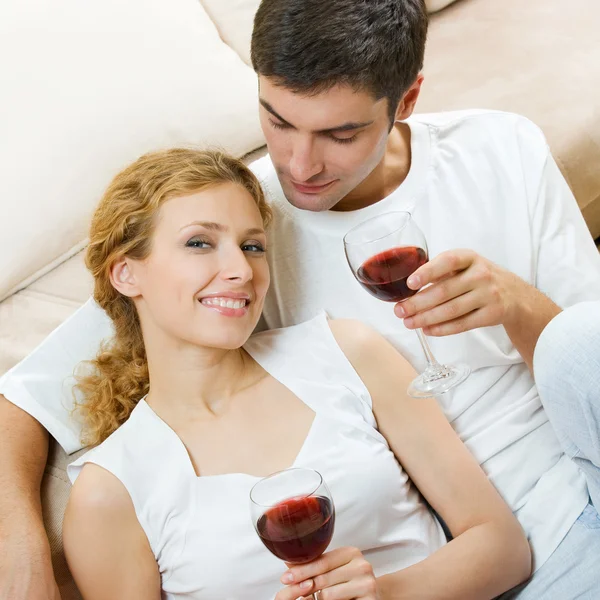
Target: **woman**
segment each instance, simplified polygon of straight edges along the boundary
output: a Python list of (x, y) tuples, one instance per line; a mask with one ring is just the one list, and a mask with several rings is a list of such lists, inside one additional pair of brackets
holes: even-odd
[[(321, 600), (412, 598), (492, 598), (526, 579), (531, 571), (529, 547), (520, 526), (452, 430), (434, 400), (412, 400), (403, 393), (415, 372), (381, 336), (355, 321), (328, 321), (324, 315), (292, 328), (253, 334), (269, 284), (266, 229), (271, 216), (256, 178), (242, 163), (219, 153), (173, 150), (144, 156), (114, 179), (94, 215), (86, 262), (95, 279), (95, 298), (114, 321), (115, 338), (99, 355), (80, 385), (89, 443), (95, 447), (68, 468), (74, 484), (64, 523), (64, 544), (70, 568), (85, 600), (182, 598), (294, 600), (320, 590)], [(259, 478), (291, 466), (312, 467), (324, 475), (337, 509), (336, 529), (330, 549), (319, 561), (287, 569), (263, 547), (250, 522), (249, 491)], [(414, 485), (446, 522), (454, 539), (446, 545), (442, 529), (423, 503)]]

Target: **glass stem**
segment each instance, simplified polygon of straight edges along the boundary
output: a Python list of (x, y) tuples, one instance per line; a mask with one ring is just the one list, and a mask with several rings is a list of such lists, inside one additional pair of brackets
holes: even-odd
[(431, 350), (427, 341), (426, 337), (420, 327), (416, 332), (424, 352), (429, 368), (439, 369), (441, 366), (437, 361), (434, 356)]

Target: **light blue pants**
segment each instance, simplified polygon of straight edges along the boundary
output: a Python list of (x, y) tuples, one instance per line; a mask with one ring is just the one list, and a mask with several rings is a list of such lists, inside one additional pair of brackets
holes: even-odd
[(559, 546), (545, 563), (538, 569), (527, 583), (501, 596), (498, 600), (600, 600), (600, 516), (593, 505), (589, 504), (570, 530)]
[(542, 333), (536, 346), (534, 358), (534, 375), (543, 405), (565, 451), (586, 475), (592, 501), (596, 508), (600, 510), (600, 301), (580, 303), (564, 311), (552, 320)]
[(565, 451), (586, 475), (592, 503), (587, 507), (547, 562), (542, 565), (527, 584), (502, 596), (503, 599), (534, 600), (600, 600), (600, 482), (600, 302), (585, 302), (569, 308), (554, 318), (541, 334), (534, 354), (534, 374), (543, 405)]

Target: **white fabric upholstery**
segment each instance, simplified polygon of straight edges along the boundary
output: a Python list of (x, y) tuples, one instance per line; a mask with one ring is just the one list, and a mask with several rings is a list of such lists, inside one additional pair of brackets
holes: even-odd
[(233, 48), (247, 65), (251, 65), (250, 54), (250, 47), (254, 16), (262, 0), (200, 0), (206, 11), (217, 27), (223, 41)]

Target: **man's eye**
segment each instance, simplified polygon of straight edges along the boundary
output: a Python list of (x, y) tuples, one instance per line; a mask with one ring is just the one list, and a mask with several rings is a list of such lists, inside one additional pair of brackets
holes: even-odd
[(331, 135), (331, 139), (336, 143), (341, 144), (348, 144), (353, 143), (356, 139), (358, 135), (359, 134), (356, 134), (348, 138), (339, 138)]
[(196, 238), (193, 238), (187, 242), (186, 243), (186, 247), (194, 248), (198, 249), (202, 249), (210, 247), (210, 243), (205, 240), (200, 239)]
[(269, 119), (270, 124), (272, 125), (274, 129), (282, 130), (284, 129), (288, 129), (289, 127), (289, 125), (282, 123), (277, 122), (272, 120), (273, 119)]
[(264, 253), (265, 251), (264, 247), (259, 243), (247, 243), (242, 246), (242, 250), (245, 252), (258, 253)]

